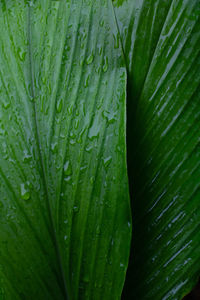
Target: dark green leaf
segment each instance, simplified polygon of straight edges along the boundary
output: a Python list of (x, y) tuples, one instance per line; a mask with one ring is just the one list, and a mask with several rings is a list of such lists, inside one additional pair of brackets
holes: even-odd
[(200, 117), (200, 0), (163, 1), (159, 0), (153, 1), (135, 1), (129, 0), (115, 8), (116, 15), (126, 60), (129, 75), (128, 80), (128, 155), (130, 182), (133, 210), (133, 245), (132, 254), (125, 292), (125, 299), (163, 299), (181, 299), (195, 284), (200, 273), (200, 237), (199, 233), (200, 215), (199, 205), (200, 193), (200, 148), (199, 139)]

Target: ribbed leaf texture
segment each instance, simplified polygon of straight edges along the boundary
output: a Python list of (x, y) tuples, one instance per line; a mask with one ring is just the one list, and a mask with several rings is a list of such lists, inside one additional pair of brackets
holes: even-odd
[[(82, 300), (116, 300), (121, 298), (129, 256), (131, 228), (129, 197), (129, 190), (131, 194), (133, 221), (133, 240), (130, 261), (122, 299), (179, 300), (190, 291), (197, 281), (200, 271), (200, 145), (199, 141), (200, 115), (200, 0), (114, 0), (59, 0), (40, 0), (30, 1), (0, 0), (0, 231), (0, 300), (57, 299)], [(128, 161), (129, 188), (126, 167)], [(127, 127), (126, 122), (126, 97), (127, 101)], [(128, 154), (126, 163), (126, 139)]]
[(128, 156), (133, 215), (133, 242), (130, 263), (124, 293), (124, 299), (140, 299), (173, 300), (180, 299), (190, 291), (197, 281), (200, 274), (200, 201), (200, 146), (199, 142), (200, 120), (200, 4), (199, 0), (163, 1), (132, 1), (114, 1), (116, 17), (120, 32), (128, 71)]
[(126, 69), (120, 45), (115, 45), (117, 29), (111, 1), (54, 1), (42, 0), (30, 1), (0, 0), (0, 189), (0, 299), (10, 300), (27, 299), (94, 299), (120, 299), (128, 261), (131, 225), (126, 165), (125, 132)]

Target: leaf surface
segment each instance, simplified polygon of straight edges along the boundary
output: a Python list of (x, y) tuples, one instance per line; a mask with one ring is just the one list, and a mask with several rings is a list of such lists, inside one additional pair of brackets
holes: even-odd
[(128, 162), (132, 200), (133, 218), (133, 240), (132, 255), (124, 295), (125, 299), (180, 299), (191, 290), (197, 281), (200, 271), (200, 237), (199, 233), (200, 215), (199, 211), (200, 187), (200, 148), (199, 139), (200, 117), (200, 1), (147, 1), (133, 1), (114, 1), (116, 17), (119, 29), (128, 71)]
[(0, 0), (0, 186), (0, 298), (5, 300), (16, 299), (103, 299), (120, 298), (128, 261), (131, 225), (126, 167), (125, 124), (126, 72), (123, 56), (120, 46), (115, 46), (115, 38), (117, 30), (111, 1), (49, 1), (45, 0), (29, 1)]

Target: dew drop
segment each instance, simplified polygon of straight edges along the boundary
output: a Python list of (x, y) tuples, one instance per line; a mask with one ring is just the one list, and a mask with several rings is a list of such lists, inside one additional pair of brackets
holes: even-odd
[(87, 169), (87, 165), (85, 165), (81, 167), (80, 170), (81, 171), (85, 171)]
[(115, 35), (117, 36), (113, 35), (114, 41), (114, 47), (115, 49), (119, 48), (119, 42), (120, 38), (119, 40), (119, 34)]
[(24, 154), (23, 161), (26, 163), (30, 162), (31, 158), (31, 155), (29, 154), (28, 153), (25, 149)]
[(100, 20), (99, 24), (101, 28), (102, 27), (104, 26), (104, 19)]
[(30, 190), (29, 192), (28, 184), (26, 183), (22, 183), (21, 186), (21, 198), (25, 200), (29, 200), (30, 198)]
[(61, 98), (57, 101), (56, 108), (57, 112), (60, 113), (62, 109), (63, 103), (63, 99)]
[(32, 0), (31, 0), (29, 1), (28, 2), (28, 3), (30, 7), (34, 6), (34, 4)]
[(110, 156), (106, 158), (103, 160), (104, 167), (107, 169), (110, 164), (112, 160), (112, 157)]
[(51, 144), (51, 149), (53, 153), (56, 153), (57, 151), (58, 146), (57, 142)]
[(82, 66), (83, 66), (84, 62), (84, 57), (80, 57), (80, 60), (79, 65)]
[(97, 104), (97, 109), (100, 109), (102, 107), (103, 101), (105, 99), (101, 98), (100, 98), (99, 102)]
[(72, 105), (68, 107), (67, 110), (69, 115), (71, 115), (73, 110), (73, 106)]
[(98, 54), (101, 55), (103, 50), (103, 47), (99, 45), (98, 48)]
[(3, 103), (3, 107), (6, 109), (8, 109), (10, 106), (10, 102), (8, 101), (4, 101)]
[(70, 138), (75, 138), (76, 136), (76, 135), (72, 130), (70, 133)]
[(92, 63), (94, 59), (94, 55), (93, 52), (87, 57), (86, 62), (88, 65)]
[(101, 68), (100, 66), (97, 66), (95, 70), (97, 74), (100, 74)]
[(90, 183), (93, 184), (95, 180), (95, 178), (96, 177), (92, 176), (90, 178)]
[(121, 153), (123, 153), (123, 151), (121, 147), (121, 145), (117, 145), (116, 150), (116, 152)]
[(97, 118), (89, 129), (88, 136), (88, 137), (91, 141), (95, 139), (96, 138), (98, 138), (99, 134), (99, 129), (100, 131), (98, 124), (99, 126)]
[(87, 153), (88, 151), (90, 153), (92, 151), (93, 147), (92, 145), (87, 145), (85, 149)]
[(77, 142), (73, 139), (70, 139), (69, 143), (72, 145), (75, 145), (76, 143)]
[(21, 61), (24, 61), (26, 57), (26, 50), (25, 52), (22, 48), (18, 48), (18, 55)]
[(84, 87), (87, 88), (88, 86), (89, 81), (90, 77), (90, 75), (87, 75), (86, 79), (85, 80)]
[(107, 111), (103, 111), (102, 114), (102, 116), (106, 119), (108, 124), (111, 124), (115, 122), (116, 120), (116, 112), (115, 114), (112, 110), (111, 112)]
[(70, 183), (72, 178), (71, 175), (70, 175), (66, 177), (65, 176), (64, 181), (69, 183), (69, 181)]
[(103, 72), (107, 72), (108, 68), (108, 57), (106, 56), (105, 55), (104, 59)]
[(71, 175), (72, 173), (72, 167), (70, 162), (68, 161), (66, 161), (63, 168), (64, 170), (64, 175), (67, 176)]
[(80, 212), (79, 211), (79, 207), (78, 206), (74, 206), (73, 208), (73, 212), (76, 213)]
[(79, 119), (76, 119), (74, 127), (76, 129), (78, 129), (79, 125)]
[(65, 46), (65, 50), (69, 52), (71, 48), (69, 47), (71, 46), (67, 45)]

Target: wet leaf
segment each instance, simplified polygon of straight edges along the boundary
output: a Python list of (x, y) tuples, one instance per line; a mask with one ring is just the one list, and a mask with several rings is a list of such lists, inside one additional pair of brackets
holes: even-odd
[(114, 7), (123, 45), (128, 72), (128, 162), (133, 213), (133, 241), (132, 254), (124, 294), (125, 299), (180, 299), (190, 291), (197, 281), (200, 273), (200, 256), (199, 231), (200, 217), (199, 210), (200, 188), (200, 148), (199, 139), (200, 117), (200, 6), (199, 0), (169, 1), (124, 1), (122, 6)]
[(117, 36), (117, 29), (110, 1), (49, 1), (45, 0), (27, 1), (1, 1), (0, 2), (0, 190), (1, 197), (0, 212), (0, 299), (103, 299), (120, 298), (128, 262), (131, 226), (126, 165), (125, 131), (126, 71), (123, 56), (120, 49), (115, 49), (113, 36)]

